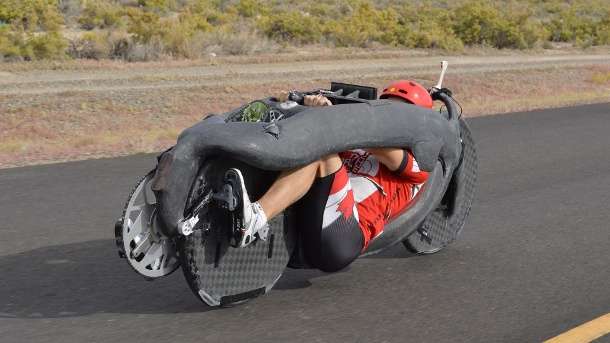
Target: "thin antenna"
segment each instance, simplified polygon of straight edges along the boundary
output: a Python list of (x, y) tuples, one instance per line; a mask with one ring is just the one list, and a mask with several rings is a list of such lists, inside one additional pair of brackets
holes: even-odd
[(445, 73), (448, 67), (448, 61), (441, 61), (441, 72), (438, 83), (433, 88), (440, 90), (442, 87), (442, 85)]

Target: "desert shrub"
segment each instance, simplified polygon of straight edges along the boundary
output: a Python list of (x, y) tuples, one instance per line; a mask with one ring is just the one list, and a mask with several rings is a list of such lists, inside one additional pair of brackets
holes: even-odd
[(180, 12), (188, 16), (193, 16), (200, 20), (198, 22), (204, 22), (214, 27), (220, 27), (224, 25), (228, 25), (237, 19), (238, 14), (236, 8), (229, 6), (225, 8), (221, 9), (220, 2), (219, 0), (191, 0), (187, 6)]
[(138, 5), (149, 11), (154, 11), (158, 13), (166, 13), (173, 10), (177, 10), (177, 5), (176, 1), (172, 0), (137, 0)]
[(268, 14), (270, 10), (265, 4), (258, 0), (239, 0), (235, 7), (236, 7), (237, 13), (241, 16), (245, 18), (250, 18), (255, 17), (262, 14)]
[(530, 19), (531, 15), (527, 12), (519, 13), (513, 13), (509, 16), (501, 14), (499, 10), (490, 4), (485, 2), (477, 1), (470, 1), (457, 8), (455, 12), (455, 17), (453, 28), (457, 36), (461, 39), (464, 44), (471, 45), (475, 44), (492, 46), (498, 48), (517, 48), (521, 49), (532, 47), (544, 34), (541, 26)]
[(69, 37), (77, 34), (69, 30), (76, 25), (93, 32), (71, 40), (67, 53), (75, 58), (123, 58), (129, 60), (145, 60), (170, 57), (194, 58), (210, 52), (225, 54), (248, 54), (260, 51), (276, 51), (279, 45), (327, 44), (332, 46), (359, 47), (392, 46), (411, 48), (433, 48), (459, 52), (464, 46), (481, 45), (499, 48), (530, 48), (535, 46), (552, 47), (551, 42), (568, 42), (583, 48), (593, 45), (610, 44), (610, 10), (607, 0), (547, 0), (540, 2), (529, 0), (464, 0), (456, 1), (440, 0), (433, 2), (398, 0), (318, 0), (314, 1), (242, 0), (0, 0), (0, 57), (4, 60), (20, 59), (63, 58), (62, 46), (66, 46), (66, 41), (59, 33), (65, 21)]
[(0, 54), (3, 59), (15, 60), (20, 59), (26, 60), (64, 58), (67, 42), (58, 31), (63, 22), (63, 18), (59, 12), (57, 0), (2, 0), (0, 4)]
[(58, 0), (2, 0), (0, 3), (0, 22), (7, 23), (17, 26), (25, 31), (57, 31), (63, 23), (63, 18), (58, 9)]
[(565, 1), (557, 0), (546, 0), (540, 2), (541, 7), (540, 9), (543, 13), (550, 14), (554, 14), (559, 12), (565, 7), (566, 3)]
[(452, 51), (458, 51), (463, 49), (463, 43), (455, 34), (451, 26), (453, 19), (449, 11), (441, 8), (435, 8), (420, 5), (416, 7), (409, 6), (405, 6), (400, 9), (400, 23), (408, 28), (404, 30), (401, 40), (401, 45), (410, 47), (423, 48), (434, 48)]
[(133, 44), (128, 33), (124, 31), (115, 31), (108, 32), (107, 38), (108, 44), (110, 48), (110, 58), (117, 59), (127, 59), (128, 56), (132, 48)]
[(603, 39), (605, 30), (607, 30), (610, 13), (610, 7), (607, 0), (574, 0), (561, 6), (559, 10), (554, 13), (548, 27), (551, 33), (550, 40), (558, 42), (570, 42), (575, 43), (580, 46), (586, 46), (600, 44), (607, 44), (607, 40)]
[(90, 30), (97, 28), (101, 29), (120, 26), (123, 24), (122, 17), (123, 13), (123, 9), (112, 2), (104, 0), (89, 0), (84, 2), (82, 12), (78, 20), (78, 22), (83, 29)]
[(447, 30), (440, 26), (431, 24), (425, 24), (421, 26), (424, 30), (414, 32), (410, 38), (412, 46), (418, 48), (431, 48), (449, 51), (459, 51), (463, 50), (464, 46), (461, 40), (455, 36), (452, 32), (447, 32)]
[(178, 57), (185, 57), (190, 58), (197, 57), (190, 45), (193, 36), (197, 31), (198, 24), (190, 20), (185, 20), (183, 17), (182, 20), (164, 20), (162, 25), (164, 29), (159, 34), (159, 38), (163, 44), (164, 48), (164, 52), (170, 55)]
[(531, 48), (542, 42), (542, 44), (549, 41), (550, 35), (550, 31), (542, 22), (533, 20), (529, 20), (521, 26), (521, 29), (524, 39), (527, 48)]
[(495, 32), (503, 24), (496, 9), (486, 4), (474, 2), (471, 2), (458, 8), (455, 16), (456, 18), (453, 26), (454, 30), (460, 39), (466, 44), (482, 44), (493, 45)]
[(68, 49), (68, 54), (72, 57), (77, 58), (100, 59), (104, 58), (119, 59), (127, 59), (130, 54), (133, 47), (133, 43), (128, 33), (124, 31), (116, 31), (93, 31), (84, 33), (81, 37), (71, 40)]
[(52, 59), (61, 59), (65, 57), (65, 50), (67, 46), (67, 42), (65, 38), (57, 32), (43, 33), (29, 33), (24, 31), (12, 30), (5, 26), (0, 28), (0, 57), (4, 60), (29, 60)]
[(338, 46), (367, 46), (374, 42), (380, 43), (384, 45), (425, 48), (436, 48), (455, 51), (463, 49), (463, 44), (453, 31), (450, 24), (452, 20), (449, 12), (443, 9), (422, 5), (414, 7), (410, 4), (402, 6), (391, 6), (378, 10), (367, 2), (360, 2), (351, 13), (337, 20), (332, 21), (327, 24), (327, 32), (330, 39)]
[(345, 19), (340, 21), (332, 22), (328, 24), (327, 31), (329, 34), (330, 39), (337, 47), (365, 47), (370, 44), (373, 40), (371, 33), (371, 26), (367, 23), (364, 25), (360, 25), (363, 23), (351, 23)]
[(610, 8), (601, 6), (588, 6), (581, 4), (565, 8), (555, 14), (549, 25), (551, 41), (560, 42), (573, 42), (580, 46), (610, 44)]
[(610, 44), (610, 9), (607, 10), (605, 18), (596, 26), (595, 34), (595, 38), (594, 45), (605, 45)]
[(377, 10), (369, 2), (360, 2), (352, 13), (338, 20), (333, 21), (328, 24), (327, 30), (332, 41), (338, 46), (358, 46), (362, 47), (366, 46), (372, 42), (378, 42), (383, 44), (396, 46), (401, 44), (407, 32), (404, 25), (400, 25), (398, 15), (394, 9), (390, 8), (382, 10)]
[(86, 32), (80, 37), (69, 42), (68, 54), (74, 58), (97, 59), (107, 58), (111, 57), (112, 47), (109, 40), (110, 32)]
[(258, 26), (265, 35), (274, 40), (285, 43), (290, 42), (298, 44), (305, 44), (317, 42), (321, 39), (323, 28), (319, 19), (297, 11), (280, 11), (261, 18), (258, 22)]
[[(237, 16), (237, 9), (230, 7), (222, 13), (212, 1), (202, 0), (190, 1), (177, 16), (162, 16), (157, 12), (131, 8), (127, 10), (128, 17), (127, 32), (133, 35), (134, 46), (135, 50), (130, 52), (134, 59), (150, 59), (152, 55), (150, 51), (154, 47), (160, 49), (159, 55), (192, 58), (197, 57), (203, 52), (199, 42), (195, 41), (194, 37), (203, 33), (212, 32), (230, 32), (234, 20)], [(238, 47), (234, 46), (232, 51), (236, 51)]]
[(60, 12), (63, 16), (66, 26), (72, 27), (78, 24), (78, 20), (81, 14), (82, 8), (82, 0), (59, 0), (58, 7)]
[(31, 48), (31, 54), (30, 59), (60, 59), (66, 56), (67, 41), (59, 32), (51, 32), (49, 33), (33, 35), (26, 41), (26, 46), (29, 51)]
[(181, 13), (178, 19), (191, 33), (198, 32), (208, 32), (214, 30), (214, 26), (211, 22), (220, 20), (214, 14), (209, 17), (204, 13), (191, 12), (191, 9), (187, 9), (187, 10)]
[(8, 25), (0, 25), (0, 60), (18, 60), (22, 58), (22, 49), (24, 46), (24, 42), (21, 35), (14, 32), (9, 29)]
[(140, 6), (138, 0), (115, 0), (116, 2), (122, 6), (131, 7), (136, 7)]
[(331, 0), (320, 0), (313, 2), (309, 3), (304, 7), (304, 11), (315, 17), (317, 17), (323, 20), (335, 20), (344, 16), (350, 13), (354, 10), (353, 4), (351, 4), (345, 0), (341, 1)]
[(161, 35), (163, 31), (163, 28), (161, 24), (161, 19), (158, 14), (150, 12), (146, 12), (135, 9), (131, 9), (127, 12), (129, 20), (127, 27), (127, 31), (134, 36), (134, 41), (141, 43), (148, 43), (153, 37), (157, 37)]
[(128, 50), (126, 60), (132, 62), (139, 61), (143, 61), (158, 60), (164, 57), (165, 48), (162, 42), (158, 37), (154, 37), (149, 41), (145, 43), (133, 43)]
[(218, 4), (213, 1), (207, 0), (197, 0), (189, 3), (179, 15), (177, 18), (166, 18), (162, 20), (162, 30), (156, 34), (163, 43), (165, 47), (165, 52), (173, 56), (192, 57), (194, 52), (198, 49), (189, 46), (193, 44), (193, 37), (197, 34), (210, 32), (231, 31), (233, 23), (238, 17), (237, 10), (233, 7), (228, 7), (224, 12), (219, 10)]

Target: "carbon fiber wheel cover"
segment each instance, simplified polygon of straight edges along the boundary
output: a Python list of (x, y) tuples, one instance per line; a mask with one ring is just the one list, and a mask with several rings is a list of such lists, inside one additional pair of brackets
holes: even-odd
[(461, 231), (469, 214), (475, 194), (478, 163), (475, 144), (470, 129), (462, 118), (460, 124), (463, 147), (463, 158), (461, 164), (454, 174), (447, 192), (454, 192), (453, 201), (445, 201), (425, 219), (421, 226), (415, 231), (403, 242), (406, 248), (415, 253), (423, 254), (436, 252), (455, 240)]
[[(183, 238), (181, 242), (182, 267), (186, 278), (192, 290), (202, 301), (211, 306), (226, 305), (244, 300), (266, 293), (277, 281), (286, 267), (293, 250), (295, 237), (293, 233), (284, 222), (286, 217), (282, 214), (273, 219), (270, 223), (270, 230), (266, 241), (257, 240), (244, 248), (234, 248), (229, 245), (229, 233), (231, 229), (229, 213), (212, 205), (204, 220), (208, 222), (203, 225), (209, 225), (210, 229), (206, 231), (202, 230), (195, 231), (192, 235)], [(257, 171), (241, 163), (238, 167), (243, 173), (249, 193), (253, 194), (252, 198), (257, 199), (260, 194), (267, 189), (273, 178), (265, 177), (257, 177)], [(221, 162), (223, 166), (211, 172), (222, 176), (229, 166)], [(260, 189), (254, 191), (254, 186)]]

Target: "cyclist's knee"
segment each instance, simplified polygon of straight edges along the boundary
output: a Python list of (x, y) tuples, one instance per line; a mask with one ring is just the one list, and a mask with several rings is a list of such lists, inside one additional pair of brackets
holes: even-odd
[(350, 220), (339, 219), (322, 231), (320, 239), (319, 246), (310, 251), (313, 255), (308, 258), (309, 262), (314, 266), (319, 269), (326, 272), (334, 272), (343, 269), (355, 260), (359, 256), (363, 246), (364, 240), (362, 233), (355, 218), (351, 217)]
[(327, 249), (326, 251), (322, 252), (322, 256), (317, 266), (317, 268), (325, 272), (335, 272), (343, 269), (353, 262), (359, 255), (361, 249)]
[(318, 170), (318, 177), (323, 177), (327, 176), (336, 172), (340, 169), (342, 165), (342, 161), (337, 154), (331, 154), (326, 156), (325, 156), (318, 160), (319, 165)]

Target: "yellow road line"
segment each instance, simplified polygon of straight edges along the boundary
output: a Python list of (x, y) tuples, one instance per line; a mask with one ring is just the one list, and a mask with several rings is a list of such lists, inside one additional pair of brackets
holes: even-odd
[(566, 332), (544, 342), (545, 343), (583, 343), (590, 342), (598, 338), (610, 333), (610, 312), (598, 318), (583, 324)]

